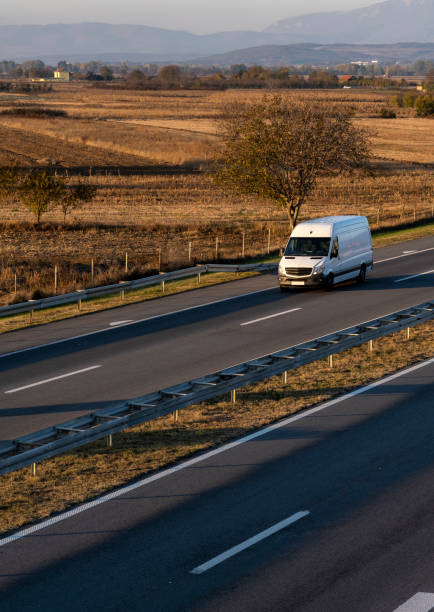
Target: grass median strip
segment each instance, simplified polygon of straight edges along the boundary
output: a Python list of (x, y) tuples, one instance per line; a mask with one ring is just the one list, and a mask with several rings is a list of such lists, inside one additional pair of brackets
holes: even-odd
[(281, 376), (238, 390), (236, 404), (232, 404), (227, 397), (188, 408), (179, 413), (179, 419), (176, 423), (171, 415), (114, 435), (112, 448), (107, 448), (105, 440), (90, 444), (74, 451), (38, 464), (36, 477), (31, 476), (30, 467), (0, 477), (0, 532), (7, 532), (90, 499), (196, 453), (236, 438), (302, 410), (332, 398), (398, 370), (434, 356), (434, 321), (411, 329), (408, 340), (405, 330), (374, 342), (373, 351), (369, 353), (367, 344), (334, 357), (332, 369), (325, 360), (301, 367), (288, 373), (288, 381), (285, 385)]

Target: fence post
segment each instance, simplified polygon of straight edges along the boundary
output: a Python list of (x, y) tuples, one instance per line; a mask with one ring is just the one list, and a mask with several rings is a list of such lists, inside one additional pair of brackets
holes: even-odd
[(37, 476), (36, 475), (36, 464), (34, 461), (31, 466), (31, 472), (33, 477)]
[(373, 340), (369, 340), (368, 344), (368, 348), (369, 352), (373, 352)]
[(192, 243), (193, 242), (189, 241), (188, 246), (188, 262), (190, 265), (191, 261), (192, 244)]
[(112, 448), (113, 445), (112, 434), (109, 434), (106, 439), (106, 443), (108, 448)]
[(17, 291), (17, 275), (15, 272), (14, 277), (14, 292), (16, 295)]
[(216, 237), (215, 250), (215, 254), (216, 260), (218, 259), (218, 255), (219, 241), (218, 237)]
[(232, 403), (236, 403), (236, 389), (232, 389), (234, 390), (231, 390), (231, 401)]
[(94, 285), (94, 260), (92, 257), (91, 262), (91, 282), (92, 288)]
[(160, 274), (161, 270), (161, 247), (158, 247), (158, 271)]
[(164, 294), (165, 291), (165, 280), (162, 280), (161, 285), (161, 289)]
[(128, 274), (128, 252), (125, 252), (125, 273)]
[(410, 338), (410, 327), (407, 327), (406, 330), (406, 339), (409, 340)]
[(284, 371), (283, 376), (283, 384), (287, 385), (285, 384), (287, 384), (288, 375), (287, 377), (288, 373), (287, 371)]
[(268, 228), (268, 236), (267, 249), (267, 253), (270, 254), (271, 236), (271, 228)]
[(332, 354), (328, 356), (328, 366), (329, 368), (333, 368), (333, 354)]
[(55, 265), (54, 272), (54, 291), (55, 295), (57, 295), (58, 283), (58, 269), (57, 265)]
[(245, 256), (245, 232), (242, 232), (242, 258), (246, 257)]
[(175, 410), (173, 413), (173, 423), (177, 423), (178, 421), (178, 410)]
[(201, 280), (201, 272), (198, 272), (197, 277), (197, 284), (200, 284)]
[(81, 301), (80, 297), (77, 301), (77, 309), (80, 313), (81, 309)]

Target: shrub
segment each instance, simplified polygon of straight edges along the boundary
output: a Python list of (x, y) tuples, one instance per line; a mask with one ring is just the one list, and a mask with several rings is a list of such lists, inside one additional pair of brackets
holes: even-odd
[(428, 94), (426, 95), (419, 96), (415, 102), (414, 106), (416, 110), (417, 115), (423, 117), (429, 116), (434, 114), (434, 97)]
[(410, 108), (414, 106), (414, 103), (417, 97), (417, 95), (413, 93), (408, 93), (403, 96), (402, 103), (404, 107)]
[(5, 115), (22, 117), (35, 118), (44, 118), (63, 117), (67, 117), (67, 112), (59, 109), (54, 109), (32, 106), (18, 106), (12, 108), (1, 111), (0, 115)]
[(385, 108), (381, 108), (380, 113), (380, 117), (383, 118), (389, 119), (394, 118), (396, 118), (396, 114), (393, 110)]

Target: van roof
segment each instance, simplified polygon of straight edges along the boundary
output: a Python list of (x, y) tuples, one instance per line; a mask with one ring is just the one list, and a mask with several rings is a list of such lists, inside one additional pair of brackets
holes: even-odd
[(345, 227), (352, 226), (359, 223), (369, 227), (366, 217), (355, 215), (348, 215), (346, 216), (332, 216), (314, 219), (303, 222), (295, 226), (291, 235), (295, 237), (300, 237), (308, 235), (312, 237), (331, 237), (337, 228), (341, 229)]

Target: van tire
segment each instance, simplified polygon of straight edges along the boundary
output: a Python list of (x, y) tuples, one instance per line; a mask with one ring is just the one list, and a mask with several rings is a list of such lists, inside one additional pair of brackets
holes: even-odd
[(327, 291), (332, 291), (334, 288), (334, 278), (333, 274), (330, 273), (327, 277), (326, 280), (325, 287)]
[(363, 264), (360, 269), (360, 270), (359, 274), (357, 278), (357, 282), (358, 284), (362, 284), (365, 282), (366, 278), (366, 268), (365, 264)]
[(286, 292), (290, 291), (290, 287), (288, 286), (286, 286), (280, 285), (280, 290), (282, 293), (286, 293)]

